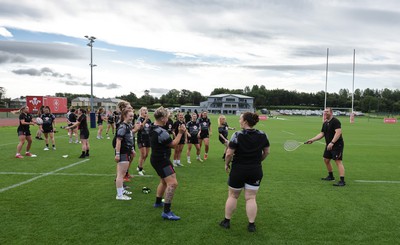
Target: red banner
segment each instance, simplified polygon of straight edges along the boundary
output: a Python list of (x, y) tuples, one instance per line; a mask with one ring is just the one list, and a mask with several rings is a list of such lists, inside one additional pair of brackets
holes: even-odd
[(29, 113), (35, 114), (39, 111), (40, 107), (44, 105), (44, 103), (43, 96), (26, 96), (26, 103), (29, 109)]
[(384, 118), (384, 123), (387, 123), (392, 124), (397, 123), (397, 119), (395, 118)]
[(44, 100), (44, 104), (45, 106), (49, 106), (52, 113), (55, 114), (63, 114), (68, 112), (67, 103), (67, 98), (61, 97), (45, 97)]
[(265, 115), (259, 115), (259, 120), (266, 120), (269, 118)]
[(67, 103), (67, 98), (61, 97), (57, 97), (37, 96), (26, 96), (26, 103), (29, 109), (29, 113), (36, 114), (37, 114), (41, 106), (49, 106), (52, 114), (63, 114), (68, 112)]

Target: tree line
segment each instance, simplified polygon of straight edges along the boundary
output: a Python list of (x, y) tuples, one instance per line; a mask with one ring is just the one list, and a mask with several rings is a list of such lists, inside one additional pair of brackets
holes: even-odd
[[(215, 88), (210, 95), (225, 94), (239, 94), (254, 97), (254, 106), (258, 109), (265, 108), (276, 109), (281, 107), (290, 108), (296, 108), (323, 109), (325, 98), (325, 92), (323, 91), (312, 93), (284, 90), (286, 89), (268, 89), (263, 85), (253, 85), (250, 89), (249, 85), (242, 89)], [(196, 91), (173, 89), (158, 98), (151, 95), (149, 90), (145, 90), (143, 95), (139, 97), (135, 94), (131, 92), (129, 94), (116, 97), (128, 101), (136, 107), (146, 106), (151, 107), (157, 107), (161, 105), (165, 107), (178, 107), (181, 105), (190, 105), (197, 106), (203, 101), (207, 100), (207, 97)], [(386, 88), (381, 90), (368, 88), (364, 90), (356, 89), (354, 92), (354, 108), (356, 111), (369, 112), (375, 112), (396, 113), (400, 112), (400, 90), (391, 90)], [(340, 89), (338, 93), (327, 93), (327, 106), (337, 108), (351, 108), (352, 104), (352, 93), (347, 89)], [(55, 96), (62, 97), (66, 97), (69, 105), (74, 98), (81, 97), (90, 97), (89, 94), (56, 93)], [(5, 102), (9, 102), (11, 99), (4, 98), (5, 88), (0, 88), (0, 105)]]

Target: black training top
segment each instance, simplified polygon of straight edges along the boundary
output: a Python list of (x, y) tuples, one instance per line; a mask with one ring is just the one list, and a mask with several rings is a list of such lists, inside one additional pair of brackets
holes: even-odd
[(18, 131), (25, 131), (23, 132), (29, 131), (29, 126), (31, 125), (25, 125), (21, 124), (21, 120), (25, 120), (23, 121), (30, 123), (28, 122), (32, 122), (32, 115), (28, 113), (27, 114), (23, 113), (22, 112), (19, 116), (19, 126), (17, 130)]
[(209, 126), (210, 128), (211, 123), (210, 119), (208, 117), (206, 118), (202, 118), (202, 117), (197, 120), (197, 121), (199, 124), (201, 128), (202, 133), (207, 133), (209, 130)]
[(270, 144), (267, 136), (264, 132), (254, 129), (244, 129), (234, 133), (229, 143), (229, 148), (234, 149), (235, 151), (232, 162), (232, 165), (244, 165), (248, 166), (261, 165), (263, 149), (270, 146)]
[(181, 125), (185, 125), (185, 122), (183, 121), (176, 120), (178, 121), (175, 121), (172, 127), (173, 131), (175, 134), (176, 136), (179, 132), (179, 126)]
[(171, 137), (170, 136), (166, 130), (159, 126), (155, 125), (151, 125), (150, 128), (150, 134), (151, 156), (151, 162), (154, 163), (161, 163), (165, 164), (165, 162), (170, 162), (171, 149), (169, 145), (172, 141)]
[(131, 124), (127, 124), (123, 122), (123, 124), (122, 122), (117, 130), (116, 136), (117, 138), (121, 139), (121, 143), (120, 152), (122, 154), (130, 153), (130, 152), (133, 148), (134, 142), (132, 130), (132, 126)]
[(143, 128), (140, 129), (137, 133), (137, 135), (138, 141), (142, 141), (141, 142), (145, 141), (149, 139), (150, 127), (152, 124), (151, 120), (149, 119), (148, 118), (145, 122), (145, 118), (141, 117), (139, 117), (137, 123), (143, 123)]
[(89, 131), (88, 128), (87, 122), (87, 118), (86, 114), (81, 114), (78, 119), (78, 122), (80, 122), (79, 127), (80, 131)]
[[(228, 131), (229, 127), (227, 123), (222, 124), (219, 128), (218, 126), (218, 130), (219, 134), (222, 134), (226, 139), (228, 136)], [(218, 137), (222, 140), (224, 139), (220, 136)]]
[(195, 121), (191, 121), (186, 124), (186, 127), (188, 131), (192, 138), (193, 137), (197, 137), (198, 132), (199, 134), (200, 128), (199, 124)]
[[(337, 118), (333, 117), (330, 121), (325, 121), (322, 126), (321, 132), (323, 132), (325, 137), (326, 144), (329, 144), (332, 140), (334, 138), (335, 132), (336, 129), (340, 129), (341, 128), (341, 124), (339, 120)], [(342, 134), (337, 141), (336, 143), (342, 143), (343, 141)]]
[(42, 121), (43, 119), (43, 123), (42, 127), (45, 129), (52, 129), (53, 127), (53, 123), (55, 119), (55, 116), (53, 114), (49, 113), (47, 114), (42, 114), (41, 117)]
[(169, 118), (168, 119), (167, 123), (162, 127), (166, 130), (167, 130), (168, 133), (171, 134), (174, 132), (172, 131), (173, 125), (173, 120)]

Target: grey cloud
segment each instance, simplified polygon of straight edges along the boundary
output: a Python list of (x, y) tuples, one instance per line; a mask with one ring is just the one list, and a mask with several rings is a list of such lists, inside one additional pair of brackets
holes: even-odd
[[(109, 83), (109, 84), (98, 82), (100, 83), (93, 83), (93, 87), (101, 88), (112, 89), (116, 89), (121, 87), (121, 86), (115, 83)], [(67, 85), (74, 86), (84, 86), (88, 87), (92, 85), (91, 84), (87, 82), (83, 82), (67, 80), (68, 81), (60, 81), (60, 83), (63, 83)]]
[(23, 57), (47, 58), (56, 59), (80, 59), (87, 58), (82, 55), (82, 48), (77, 47), (69, 45), (58, 43), (40, 43), (30, 42), (8, 41), (0, 41), (0, 53), (1, 51), (5, 52)]
[(170, 90), (171, 89), (159, 88), (150, 88), (150, 92), (152, 93), (159, 94), (165, 94), (169, 92)]
[(55, 72), (49, 68), (45, 67), (40, 69), (36, 69), (34, 68), (25, 69), (21, 69), (13, 70), (12, 72), (18, 75), (22, 75), (39, 76), (49, 76), (61, 78), (67, 78), (72, 79), (72, 75), (68, 73), (64, 74), (62, 74)]
[(27, 59), (21, 55), (17, 54), (14, 54), (6, 52), (0, 51), (0, 64), (7, 63), (26, 63), (27, 61)]
[(44, 17), (44, 12), (39, 9), (32, 7), (28, 5), (24, 6), (18, 2), (12, 3), (4, 3), (4, 0), (1, 4), (0, 13), (1, 16), (6, 17), (10, 17), (15, 18), (19, 17), (35, 19), (40, 19)]

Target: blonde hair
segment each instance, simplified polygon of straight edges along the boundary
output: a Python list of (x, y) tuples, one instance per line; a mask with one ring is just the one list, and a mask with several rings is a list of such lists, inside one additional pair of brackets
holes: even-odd
[(223, 122), (222, 121), (222, 120), (226, 120), (226, 117), (224, 115), (220, 115), (218, 119), (218, 123), (219, 127), (221, 127)]
[[(141, 107), (139, 110), (139, 116), (141, 116), (143, 112), (144, 111), (148, 111), (147, 107)], [(160, 108), (161, 108), (161, 107), (160, 106)]]
[[(154, 114), (155, 120), (159, 121), (161, 119), (164, 117), (168, 117), (170, 113), (169, 114), (169, 110), (161, 106), (160, 108), (159, 106), (159, 108), (155, 110)], [(142, 106), (141, 110), (143, 108)]]

